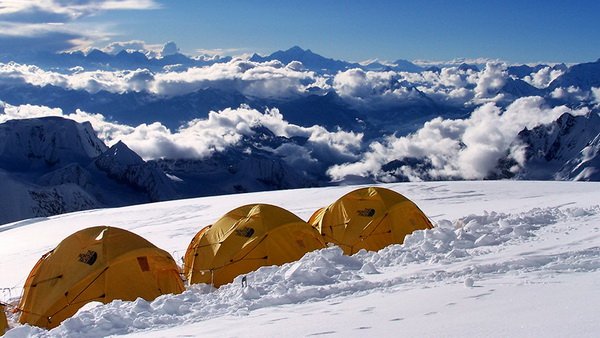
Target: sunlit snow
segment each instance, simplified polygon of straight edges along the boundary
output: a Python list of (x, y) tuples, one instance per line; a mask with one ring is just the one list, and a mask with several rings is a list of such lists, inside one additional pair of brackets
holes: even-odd
[[(125, 335), (145, 337), (204, 336), (282, 337), (287, 336), (402, 336), (436, 337), (445, 336), (596, 336), (600, 330), (597, 319), (597, 304), (600, 299), (600, 183), (580, 182), (473, 181), (412, 183), (384, 185), (413, 200), (437, 224), (435, 229), (417, 232), (407, 237), (403, 245), (393, 245), (378, 252), (360, 252), (352, 256), (344, 256), (339, 248), (331, 247), (305, 255), (301, 260), (278, 267), (265, 267), (247, 275), (248, 286), (242, 287), (240, 278), (217, 290), (205, 285), (191, 285), (183, 294), (162, 296), (154, 301), (115, 302), (105, 305), (89, 306), (51, 331), (14, 323), (16, 315), (8, 319), (14, 327), (5, 337), (49, 336), (72, 337), (97, 337), (111, 335)], [(143, 236), (179, 259), (195, 233), (233, 208), (250, 203), (270, 203), (286, 208), (306, 220), (314, 211), (358, 187), (347, 186), (210, 197), (82, 212), (0, 225), (0, 287), (5, 288), (0, 301), (14, 302), (30, 269), (40, 256), (69, 234), (86, 227), (103, 224), (124, 228)]]

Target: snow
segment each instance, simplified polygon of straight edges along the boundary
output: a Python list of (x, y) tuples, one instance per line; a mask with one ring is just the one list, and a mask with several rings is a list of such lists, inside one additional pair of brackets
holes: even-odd
[[(14, 327), (5, 337), (99, 337), (111, 335), (127, 335), (132, 337), (227, 336), (261, 337), (268, 336), (411, 336), (428, 337), (451, 336), (596, 336), (600, 330), (597, 319), (597, 303), (600, 299), (600, 183), (582, 182), (485, 181), (384, 184), (411, 199), (435, 222), (437, 228), (417, 232), (407, 237), (403, 245), (393, 245), (376, 252), (362, 251), (352, 256), (344, 256), (337, 246), (309, 253), (300, 260), (280, 266), (263, 267), (247, 275), (247, 286), (242, 287), (240, 275), (233, 283), (216, 289), (206, 285), (192, 285), (181, 295), (165, 295), (151, 302), (140, 299), (133, 302), (116, 301), (105, 305), (91, 304), (51, 331), (14, 323), (16, 317), (9, 318)], [(332, 202), (358, 186), (345, 186), (210, 197), (87, 211), (0, 225), (0, 288), (9, 288), (0, 295), (3, 302), (14, 302), (29, 271), (42, 254), (51, 249), (67, 235), (86, 227), (102, 224), (125, 228), (143, 236), (179, 259), (195, 233), (233, 208), (250, 203), (270, 203), (286, 208), (306, 220), (315, 210)]]

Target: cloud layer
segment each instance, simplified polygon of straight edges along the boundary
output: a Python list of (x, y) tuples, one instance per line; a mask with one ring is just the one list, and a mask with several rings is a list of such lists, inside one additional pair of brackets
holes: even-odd
[[(52, 85), (94, 93), (101, 90), (117, 93), (146, 91), (157, 95), (176, 96), (207, 88), (216, 88), (230, 91), (234, 90), (251, 97), (272, 98), (286, 98), (313, 93), (324, 93), (332, 89), (351, 104), (361, 109), (374, 110), (382, 107), (406, 104), (407, 100), (422, 100), (422, 93), (441, 104), (462, 105), (471, 101), (478, 104), (499, 99), (498, 93), (508, 78), (503, 64), (488, 64), (481, 72), (453, 67), (444, 68), (439, 72), (426, 71), (421, 73), (366, 71), (359, 69), (352, 69), (333, 75), (320, 75), (307, 69), (299, 62), (295, 61), (285, 65), (278, 61), (254, 62), (237, 58), (225, 63), (217, 63), (203, 67), (193, 67), (180, 71), (171, 71), (155, 72), (144, 69), (109, 71), (99, 70), (89, 71), (79, 68), (67, 72), (47, 71), (35, 66), (24, 65), (11, 62), (4, 64), (0, 63), (0, 82), (21, 82), (39, 86)], [(142, 47), (141, 42), (129, 44), (111, 45), (111, 48)]]
[(265, 128), (276, 137), (293, 138), (301, 138), (306, 141), (301, 145), (290, 142), (284, 143), (275, 148), (263, 148), (278, 155), (290, 164), (306, 171), (312, 171), (324, 164), (341, 163), (358, 159), (361, 150), (363, 134), (338, 130), (331, 131), (319, 126), (303, 127), (286, 122), (276, 108), (261, 112), (245, 106), (234, 109), (229, 108), (218, 112), (211, 112), (207, 119), (196, 119), (176, 131), (172, 131), (160, 123), (142, 124), (134, 127), (111, 122), (100, 114), (91, 114), (80, 110), (66, 115), (61, 109), (30, 105), (14, 106), (2, 102), (0, 106), (0, 123), (13, 119), (34, 118), (48, 116), (60, 116), (80, 122), (89, 121), (97, 132), (100, 139), (110, 146), (120, 140), (124, 142), (144, 159), (174, 158), (179, 159), (200, 159), (208, 157), (217, 152), (222, 152), (231, 147), (238, 146), (244, 138), (258, 137), (256, 129)]
[[(371, 143), (368, 151), (363, 154), (360, 161), (332, 166), (328, 172), (332, 179), (338, 181), (350, 176), (370, 177), (382, 181), (394, 181), (401, 177), (411, 180), (463, 178), (461, 179), (482, 179), (493, 173), (499, 159), (507, 155), (511, 156), (516, 162), (522, 165), (524, 160), (524, 148), (513, 145), (519, 131), (525, 128), (532, 128), (538, 125), (552, 122), (564, 113), (583, 115), (590, 111), (586, 108), (575, 110), (564, 106), (548, 107), (542, 97), (524, 97), (516, 100), (505, 109), (498, 107), (493, 102), (487, 103), (475, 109), (468, 119), (443, 119), (439, 117), (428, 122), (415, 133), (402, 137), (390, 136), (381, 141)], [(402, 161), (408, 159), (415, 159), (427, 165), (420, 166), (403, 165), (391, 171), (384, 170), (383, 166), (394, 160)]]
[[(404, 108), (427, 103), (423, 112), (433, 116), (444, 113), (444, 107), (456, 107), (463, 118), (431, 118), (408, 135), (392, 134), (398, 126), (392, 125), (388, 134), (365, 137), (362, 133), (348, 130), (329, 130), (321, 126), (308, 127), (292, 124), (275, 108), (258, 111), (247, 106), (233, 107), (209, 113), (207, 118), (189, 121), (173, 131), (158, 121), (130, 126), (111, 121), (101, 114), (91, 114), (82, 110), (71, 112), (31, 105), (13, 106), (5, 103), (0, 120), (55, 115), (82, 121), (90, 121), (103, 140), (110, 145), (121, 139), (145, 159), (170, 158), (203, 158), (263, 136), (258, 130), (264, 128), (269, 134), (288, 141), (255, 145), (285, 159), (288, 163), (308, 171), (323, 170), (334, 180), (341, 181), (355, 176), (368, 177), (380, 181), (464, 178), (462, 179), (482, 179), (494, 173), (499, 159), (509, 156), (518, 164), (510, 170), (518, 171), (524, 160), (524, 149), (514, 142), (520, 130), (555, 121), (563, 113), (580, 115), (600, 106), (600, 93), (598, 87), (587, 91), (574, 86), (546, 89), (546, 97), (527, 96), (516, 99), (504, 87), (516, 79), (508, 73), (506, 64), (489, 62), (481, 70), (471, 67), (453, 66), (416, 73), (351, 69), (333, 74), (317, 74), (296, 61), (286, 64), (277, 61), (255, 62), (237, 58), (230, 61), (176, 71), (167, 70), (156, 72), (145, 69), (110, 71), (101, 70), (87, 71), (80, 67), (64, 72), (45, 70), (39, 67), (11, 62), (0, 64), (0, 84), (11, 87), (21, 84), (40, 86), (50, 85), (95, 93), (102, 90), (117, 93), (146, 91), (157, 96), (177, 96), (208, 88), (239, 92), (248, 97), (273, 99), (278, 102), (318, 93), (334, 92), (351, 107), (356, 108), (368, 118), (382, 111), (396, 113)], [(522, 80), (540, 88), (545, 88), (564, 71), (546, 67), (525, 76)], [(142, 47), (133, 42), (113, 48)], [(422, 111), (416, 111), (411, 117), (418, 118)]]
[[(502, 63), (488, 63), (480, 70), (471, 67), (455, 66), (446, 67), (439, 70), (416, 73), (389, 71), (368, 71), (356, 68), (332, 74), (319, 74), (308, 69), (296, 61), (284, 64), (279, 61), (255, 62), (239, 58), (221, 62), (202, 67), (166, 67), (161, 71), (154, 71), (142, 68), (127, 70), (86, 70), (80, 67), (65, 71), (44, 70), (38, 67), (10, 62), (0, 64), (0, 83), (26, 83), (38, 86), (50, 85), (95, 93), (102, 90), (114, 93), (146, 92), (161, 96), (178, 96), (209, 88), (238, 92), (248, 97), (276, 99), (286, 99), (334, 91), (351, 106), (362, 111), (376, 111), (384, 109), (395, 109), (422, 104), (444, 107), (465, 108), (469, 109), (490, 102), (505, 106), (514, 100), (515, 94), (504, 87), (516, 78), (508, 74), (507, 65)], [(520, 79), (542, 90), (564, 72), (545, 67)], [(551, 97), (564, 100), (591, 100), (595, 98), (590, 91), (584, 91), (576, 87), (554, 89)], [(140, 40), (113, 44), (108, 47), (113, 52), (126, 49), (148, 49)], [(166, 52), (176, 52), (175, 44), (167, 44)], [(517, 96), (523, 96), (517, 92), (522, 89), (516, 86)], [(160, 46), (153, 46), (157, 51)]]
[(298, 67), (297, 63), (292, 63), (285, 65), (278, 61), (274, 61), (262, 63), (252, 62), (240, 59), (235, 59), (226, 63), (218, 63), (205, 67), (194, 67), (181, 71), (169, 71), (157, 73), (145, 69), (110, 71), (88, 71), (78, 68), (67, 74), (54, 71), (46, 71), (36, 66), (24, 65), (11, 62), (4, 64), (0, 63), (0, 83), (26, 83), (38, 86), (50, 85), (79, 90), (83, 90), (93, 93), (103, 90), (115, 93), (123, 93), (132, 91), (139, 92), (144, 91), (163, 96), (175, 96), (182, 95), (206, 88), (214, 88), (238, 92), (251, 97), (274, 98), (284, 98), (305, 93), (308, 87), (321, 87), (326, 90), (329, 86), (312, 72)]
[[(362, 134), (338, 130), (332, 132), (320, 126), (304, 127), (288, 123), (276, 108), (261, 112), (246, 106), (210, 113), (207, 119), (194, 120), (174, 132), (160, 123), (144, 124), (133, 127), (108, 121), (100, 114), (92, 114), (79, 110), (69, 114), (63, 114), (62, 110), (30, 105), (16, 106), (2, 104), (1, 123), (7, 120), (47, 116), (61, 116), (81, 122), (90, 121), (101, 139), (109, 145), (121, 140), (145, 159), (172, 158), (205, 158), (234, 146), (240, 146), (242, 140), (262, 136), (258, 130), (264, 128), (277, 137), (305, 139), (304, 143), (285, 142), (273, 148), (263, 145), (255, 145), (282, 157), (285, 161), (299, 169), (311, 172), (328, 168), (327, 173), (334, 181), (340, 181), (353, 177), (369, 177), (378, 181), (441, 179), (482, 179), (494, 172), (500, 158), (510, 156), (518, 165), (511, 170), (518, 171), (524, 163), (524, 149), (514, 142), (520, 130), (552, 122), (565, 113), (580, 115), (589, 113), (589, 108), (571, 109), (564, 106), (548, 107), (542, 97), (526, 97), (518, 99), (504, 109), (491, 102), (476, 108), (468, 119), (444, 119), (440, 117), (428, 121), (421, 129), (409, 135), (400, 137), (392, 135), (371, 143), (365, 148)], [(402, 165), (390, 170), (384, 167), (392, 161), (408, 162), (416, 160), (424, 165)]]

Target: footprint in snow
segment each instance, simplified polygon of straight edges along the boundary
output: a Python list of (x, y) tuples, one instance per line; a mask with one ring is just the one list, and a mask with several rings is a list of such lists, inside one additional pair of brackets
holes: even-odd
[(477, 299), (493, 294), (490, 292), (486, 292), (488, 293), (482, 293), (477, 295), (466, 297), (468, 299)]
[(319, 332), (311, 334), (306, 335), (308, 336), (313, 336), (328, 335), (335, 334), (338, 332), (334, 331), (326, 331), (322, 332)]
[(272, 324), (282, 320), (286, 320), (290, 318), (287, 317), (283, 317), (281, 318), (277, 318), (270, 320), (266, 323), (271, 324)]

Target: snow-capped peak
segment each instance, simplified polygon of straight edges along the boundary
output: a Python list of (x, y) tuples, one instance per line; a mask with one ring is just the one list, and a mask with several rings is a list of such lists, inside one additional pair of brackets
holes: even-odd
[(128, 147), (126, 144), (121, 141), (119, 141), (111, 147), (101, 155), (98, 160), (104, 161), (103, 159), (107, 160), (109, 159), (112, 161), (121, 165), (138, 165), (144, 162), (142, 158)]
[(90, 123), (86, 122), (81, 124), (59, 117), (45, 117), (25, 120), (12, 120), (0, 125), (0, 166), (14, 170), (36, 167), (51, 167), (72, 162), (78, 162), (87, 161), (99, 155), (107, 149), (104, 143), (98, 139)]

